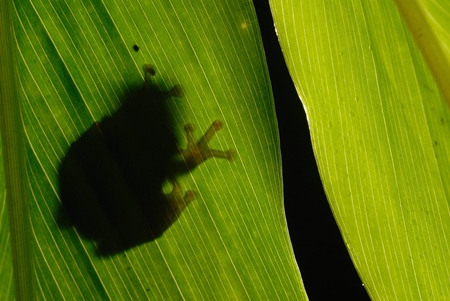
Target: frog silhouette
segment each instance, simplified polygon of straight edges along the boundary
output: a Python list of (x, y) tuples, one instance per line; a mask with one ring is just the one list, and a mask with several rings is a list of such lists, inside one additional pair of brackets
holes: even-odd
[[(181, 98), (185, 92), (179, 84), (167, 91), (156, 90), (150, 82), (155, 73), (154, 67), (144, 64), (145, 80), (143, 85), (132, 91), (125, 97), (123, 104), (112, 116), (106, 117), (99, 123), (95, 122), (82, 136), (71, 145), (59, 168), (59, 185), (61, 205), (58, 216), (58, 226), (63, 227), (75, 227), (80, 235), (95, 242), (97, 254), (101, 256), (112, 255), (158, 238), (176, 221), (186, 207), (197, 197), (193, 190), (183, 192), (177, 178), (193, 170), (209, 158), (221, 158), (231, 161), (235, 158), (232, 150), (223, 151), (211, 149), (208, 144), (215, 134), (223, 126), (217, 119), (197, 142), (193, 137), (194, 126), (190, 124), (185, 125), (187, 148), (183, 150), (178, 147), (171, 127), (173, 123), (167, 107), (167, 99), (172, 98)], [(167, 194), (163, 192), (163, 184), (169, 181), (173, 190)]]

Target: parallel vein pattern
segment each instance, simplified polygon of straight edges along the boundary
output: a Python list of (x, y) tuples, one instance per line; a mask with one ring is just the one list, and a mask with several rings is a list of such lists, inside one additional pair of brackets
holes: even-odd
[[(23, 95), (23, 115), (28, 147), (29, 178), (32, 206), (33, 235), (36, 245), (36, 271), (38, 295), (41, 299), (72, 300), (306, 300), (287, 233), (282, 200), (279, 145), (273, 101), (256, 19), (251, 2), (237, 1), (80, 1), (75, 4), (64, 1), (16, 1), (15, 9), (20, 78)], [(181, 147), (185, 147), (183, 125), (193, 123), (199, 135), (217, 118), (223, 122), (224, 128), (211, 143), (218, 149), (234, 149), (238, 155), (234, 163), (211, 160), (181, 180), (182, 188), (195, 190), (199, 198), (188, 207), (180, 218), (162, 237), (115, 256), (99, 257), (95, 254), (95, 246), (74, 229), (67, 230), (57, 227), (59, 200), (58, 168), (71, 143), (80, 137), (94, 122), (112, 114), (120, 107), (126, 93), (134, 86), (143, 84), (142, 66), (148, 62), (157, 67), (156, 84), (165, 90), (178, 83), (183, 85), (186, 95), (182, 100), (170, 100), (170, 113), (176, 121), (175, 132)], [(139, 46), (139, 52), (133, 50), (134, 44)]]
[[(289, 68), (307, 112), (315, 152), (326, 193), (348, 249), (369, 293), (374, 300), (446, 300), (450, 297), (449, 269), (450, 255), (448, 248), (450, 222), (449, 193), (449, 126), (450, 114), (418, 50), (400, 17), (393, 1), (281, 1), (273, 0), (271, 4), (275, 16), (276, 26)], [(437, 5), (434, 1), (422, 1), (428, 3), (430, 10)]]

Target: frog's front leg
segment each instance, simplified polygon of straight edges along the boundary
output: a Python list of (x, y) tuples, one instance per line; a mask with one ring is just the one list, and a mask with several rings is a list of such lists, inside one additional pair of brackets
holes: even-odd
[(229, 161), (234, 160), (234, 152), (231, 150), (223, 151), (219, 150), (211, 149), (208, 144), (215, 134), (218, 131), (222, 128), (222, 124), (219, 120), (215, 120), (211, 125), (202, 138), (201, 137), (197, 143), (193, 136), (194, 129), (194, 125), (190, 124), (185, 125), (185, 129), (187, 137), (187, 148), (184, 150), (180, 150), (181, 155), (183, 159), (184, 167), (185, 171), (191, 171), (208, 159), (213, 157), (218, 158), (223, 158)]

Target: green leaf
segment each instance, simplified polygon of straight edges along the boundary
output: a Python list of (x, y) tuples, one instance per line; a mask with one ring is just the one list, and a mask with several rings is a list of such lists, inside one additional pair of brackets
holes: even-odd
[(20, 300), (34, 300), (33, 272), (34, 268), (31, 237), (31, 225), (29, 215), (29, 209), (25, 153), (24, 132), (19, 97), (18, 74), (16, 66), (13, 15), (12, 17), (13, 6), (11, 1), (1, 1), (0, 6), (0, 54), (0, 101), (0, 132), (2, 145), (1, 149), (0, 188), (0, 201), (1, 208), (0, 217), (1, 233), (0, 240), (5, 243), (0, 251), (1, 259), (0, 264), (1, 270), (0, 279), (3, 280), (0, 288), (2, 297), (10, 298), (14, 295), (12, 281), (14, 285), (15, 299)]
[[(316, 158), (329, 202), (353, 261), (371, 297), (375, 300), (446, 300), (450, 295), (448, 236), (450, 227), (449, 193), (450, 169), (449, 153), (450, 145), (449, 110), (413, 38), (392, 1), (287, 1), (271, 0), (271, 6), (284, 55), (307, 114)], [(447, 2), (434, 2), (435, 7), (428, 9), (427, 19), (435, 22), (431, 27), (440, 29), (433, 32), (442, 45), (448, 45), (450, 8)], [(447, 46), (444, 53), (449, 58)], [(431, 4), (424, 1), (424, 6)]]
[[(14, 298), (13, 283), (12, 263), (10, 243), (10, 235), (8, 221), (8, 214), (6, 202), (6, 197), (5, 182), (3, 166), (3, 160), (1, 143), (0, 143), (0, 213), (0, 282), (0, 300), (10, 300)], [(0, 138), (0, 142), (1, 142), (1, 137)]]
[[(271, 89), (256, 17), (250, 1), (79, 1), (72, 3), (57, 1), (28, 1), (16, 0), (14, 13), (23, 118), (25, 129), (31, 210), (32, 234), (35, 244), (36, 288), (39, 299), (179, 300), (243, 300), (307, 300), (289, 240), (283, 208), (279, 141)], [(236, 161), (210, 160), (179, 180), (182, 190), (194, 189), (198, 197), (161, 237), (114, 256), (97, 256), (95, 244), (73, 228), (66, 229), (58, 226), (60, 203), (58, 169), (71, 144), (75, 141), (97, 121), (119, 109), (128, 90), (144, 84), (143, 65), (150, 63), (156, 67), (155, 84), (164, 91), (176, 84), (184, 85), (185, 97), (178, 100), (168, 100), (169, 111), (174, 121), (173, 130), (181, 148), (186, 147), (184, 125), (190, 123), (195, 125), (199, 137), (216, 118), (223, 122), (224, 127), (210, 143), (213, 148), (234, 150), (237, 155)]]

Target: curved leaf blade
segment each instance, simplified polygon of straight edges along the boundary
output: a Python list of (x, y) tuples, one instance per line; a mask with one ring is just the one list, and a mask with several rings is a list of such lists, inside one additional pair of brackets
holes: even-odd
[(449, 111), (418, 49), (392, 1), (336, 1), (282, 1), (272, 0), (271, 4), (278, 34), (287, 63), (308, 116), (314, 150), (323, 182), (330, 204), (354, 263), (371, 297), (376, 300), (443, 300), (449, 297), (449, 273), (447, 268), (450, 257), (447, 246), (450, 211), (448, 206), (449, 160)]

